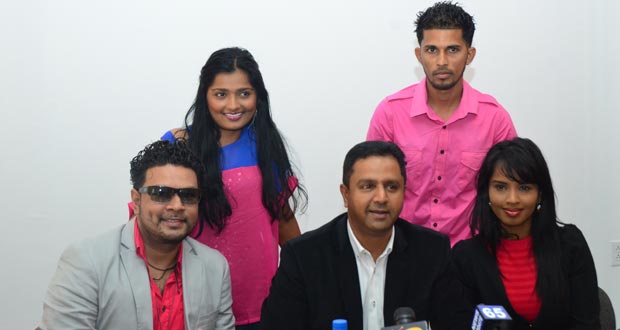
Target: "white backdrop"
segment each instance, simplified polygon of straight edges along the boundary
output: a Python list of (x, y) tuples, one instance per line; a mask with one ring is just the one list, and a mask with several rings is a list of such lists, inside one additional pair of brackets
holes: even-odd
[[(179, 126), (195, 95), (200, 69), (212, 51), (228, 46), (248, 47), (259, 62), (271, 97), (273, 116), (287, 139), (311, 199), (307, 213), (298, 217), (303, 231), (314, 229), (344, 210), (338, 191), (342, 161), (348, 148), (364, 139), (369, 120), (377, 103), (385, 96), (420, 79), (423, 73), (412, 52), (417, 43), (413, 31), (414, 14), (434, 3), (429, 0), (319, 0), (300, 2), (277, 0), (247, 1), (157, 1), (1, 0), (0, 5), (0, 124), (2, 134), (0, 174), (3, 237), (0, 241), (0, 329), (33, 328), (40, 317), (44, 293), (62, 250), (70, 241), (102, 232), (126, 221), (129, 196), (129, 160), (145, 145), (168, 129)], [(619, 1), (507, 0), (503, 1), (465, 0), (462, 5), (475, 16), (478, 30), (473, 41), (479, 52), (465, 75), (473, 86), (496, 97), (509, 111), (520, 135), (531, 138), (541, 147), (549, 162), (558, 196), (561, 220), (577, 224), (584, 232), (595, 258), (600, 286), (607, 290), (620, 314), (620, 267), (611, 267), (610, 240), (620, 240), (620, 173), (620, 139), (613, 132), (620, 120), (614, 96), (618, 93), (620, 69), (616, 58), (620, 51)]]

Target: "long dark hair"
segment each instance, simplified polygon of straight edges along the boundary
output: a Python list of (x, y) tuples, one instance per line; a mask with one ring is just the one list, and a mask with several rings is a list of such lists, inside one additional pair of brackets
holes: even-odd
[[(239, 69), (247, 74), (251, 85), (255, 89), (257, 97), (255, 117), (253, 121), (253, 135), (256, 139), (258, 164), (262, 178), (262, 203), (273, 219), (289, 219), (297, 209), (305, 207), (307, 198), (304, 188), (299, 184), (296, 195), (289, 185), (289, 178), (294, 175), (283, 139), (271, 117), (268, 93), (257, 63), (249, 51), (241, 48), (233, 47), (218, 50), (211, 55), (201, 70), (200, 81), (195, 101), (185, 116), (185, 126), (190, 147), (201, 158), (206, 168), (205, 185), (206, 195), (204, 199), (207, 205), (206, 215), (203, 221), (219, 232), (223, 230), (226, 220), (233, 212), (225, 194), (220, 167), (220, 129), (211, 116), (207, 103), (206, 95), (216, 76), (221, 73), (231, 73)], [(292, 201), (292, 212), (283, 213), (283, 205), (288, 202), (288, 195)]]
[(512, 180), (524, 184), (535, 184), (538, 188), (541, 198), (541, 207), (533, 213), (531, 223), (532, 247), (537, 270), (536, 292), (543, 301), (555, 301), (559, 302), (567, 298), (568, 293), (567, 278), (561, 262), (562, 252), (559, 231), (561, 223), (557, 218), (555, 200), (555, 195), (548, 167), (540, 149), (529, 139), (521, 138), (514, 139), (498, 143), (491, 148), (485, 158), (478, 173), (477, 188), (477, 195), (471, 220), (470, 229), (490, 250), (495, 257), (500, 238), (508, 236), (497, 217), (489, 207), (489, 186), (490, 180), (496, 168)]

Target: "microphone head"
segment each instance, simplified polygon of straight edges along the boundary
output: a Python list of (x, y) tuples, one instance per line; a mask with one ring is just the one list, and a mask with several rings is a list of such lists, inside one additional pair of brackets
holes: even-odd
[(415, 313), (413, 309), (409, 307), (401, 307), (396, 309), (393, 315), (395, 324), (398, 325), (414, 322), (416, 318)]

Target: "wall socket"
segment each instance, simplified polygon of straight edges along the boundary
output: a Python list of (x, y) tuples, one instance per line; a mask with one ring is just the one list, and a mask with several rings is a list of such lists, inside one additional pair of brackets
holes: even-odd
[(610, 241), (612, 253), (612, 266), (620, 266), (620, 241)]

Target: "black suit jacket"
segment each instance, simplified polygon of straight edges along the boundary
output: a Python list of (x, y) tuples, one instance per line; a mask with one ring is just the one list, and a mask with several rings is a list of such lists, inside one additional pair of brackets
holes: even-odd
[(560, 240), (563, 252), (560, 257), (563, 269), (567, 274), (569, 294), (568, 299), (562, 303), (553, 303), (542, 301), (541, 308), (535, 321), (530, 324), (525, 319), (515, 312), (507, 297), (496, 260), (491, 254), (483, 241), (477, 237), (457, 243), (454, 247), (453, 254), (453, 261), (459, 275), (465, 287), (466, 295), (472, 311), (475, 305), (482, 303), (490, 305), (502, 305), (513, 319), (513, 330), (528, 329), (599, 329), (599, 307), (597, 277), (591, 253), (581, 232), (575, 225), (565, 225), (560, 231)]
[[(347, 319), (350, 330), (363, 329), (363, 316), (359, 280), (355, 258), (347, 232), (347, 214), (345, 213), (318, 229), (307, 233), (289, 242), (282, 248), (280, 265), (273, 280), (269, 296), (262, 305), (261, 329), (331, 329), (331, 320), (339, 318)], [(450, 269), (450, 245), (447, 236), (398, 219), (395, 224), (395, 236), (393, 249), (388, 258), (385, 283), (384, 306), (384, 318), (386, 325), (393, 324), (393, 312), (399, 307), (407, 306), (413, 308), (418, 320), (430, 320), (434, 330), (451, 329), (466, 329), (471, 323), (471, 315), (462, 302), (462, 287)]]

